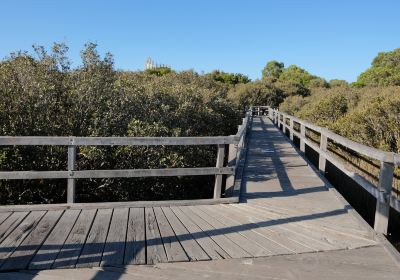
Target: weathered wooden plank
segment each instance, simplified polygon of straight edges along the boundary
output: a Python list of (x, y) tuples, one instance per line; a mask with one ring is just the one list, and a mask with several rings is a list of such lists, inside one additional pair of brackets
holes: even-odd
[(270, 251), (277, 255), (282, 254), (301, 253), (315, 251), (312, 249), (304, 246), (284, 235), (276, 232), (267, 227), (264, 227), (255, 221), (251, 218), (243, 214), (240, 210), (235, 207), (230, 206), (226, 207), (224, 206), (230, 214), (229, 215), (230, 219), (235, 221), (242, 225), (246, 226), (250, 228), (270, 241), (267, 245)]
[(387, 234), (389, 221), (390, 202), (390, 198), (392, 191), (392, 185), (394, 173), (394, 165), (390, 163), (385, 162), (381, 162), (379, 180), (378, 188), (379, 192), (384, 196), (384, 201), (377, 200), (375, 215), (374, 229), (379, 233)]
[(333, 244), (323, 236), (319, 235), (315, 235), (312, 231), (305, 230), (298, 226), (293, 222), (291, 222), (291, 218), (286, 218), (287, 222), (284, 223), (276, 220), (265, 213), (254, 209), (248, 205), (239, 208), (247, 215), (251, 215), (252, 218), (257, 221), (263, 226), (268, 227), (281, 234), (288, 236), (291, 240), (296, 241), (300, 244), (316, 251), (337, 249), (339, 248)]
[(208, 145), (229, 144), (236, 143), (235, 136), (231, 135), (232, 136), (215, 136), (193, 137), (76, 137), (72, 136), (68, 137), (52, 136), (0, 136), (0, 146), (9, 145), (13, 146), (16, 145), (56, 145), (65, 146), (69, 145), (84, 146), (106, 146), (129, 145), (136, 145), (134, 146), (147, 145)]
[(222, 259), (230, 258), (229, 254), (222, 249), (218, 244), (205, 233), (204, 233), (200, 227), (196, 224), (177, 207), (171, 207), (171, 209), (177, 217), (182, 223), (203, 249), (211, 259)]
[(227, 197), (229, 198), (209, 199), (178, 200), (152, 201), (138, 201), (116, 202), (83, 203), (65, 204), (52, 204), (22, 205), (18, 205), (0, 206), (0, 213), (12, 211), (14, 212), (18, 212), (45, 210), (55, 210), (78, 209), (78, 210), (85, 209), (90, 209), (113, 208), (120, 208), (124, 207), (128, 208), (132, 207), (136, 208), (151, 207), (173, 206), (200, 205), (235, 203), (239, 201), (238, 197)]
[[(321, 131), (320, 140), (320, 149), (321, 151), (326, 153), (327, 151), (328, 138), (327, 137), (325, 134), (326, 129), (322, 129)], [(326, 162), (326, 158), (322, 152), (319, 156), (319, 163), (318, 167), (321, 173), (324, 174), (325, 174)]]
[(251, 257), (251, 255), (238, 245), (226, 236), (227, 231), (222, 229), (217, 229), (210, 224), (208, 220), (207, 221), (202, 218), (196, 214), (190, 206), (185, 207), (180, 208), (183, 212), (187, 213), (191, 220), (195, 223), (209, 236), (229, 254), (233, 258)]
[(107, 236), (112, 214), (112, 209), (99, 209), (93, 222), (92, 226), (88, 235), (84, 246), (77, 262), (76, 267), (88, 267), (99, 266), (101, 260), (104, 247)]
[[(218, 148), (216, 166), (218, 168), (223, 168), (225, 155), (225, 145), (218, 145)], [(216, 175), (215, 177), (215, 181), (213, 198), (219, 198), (221, 197), (222, 183), (222, 175)]]
[(43, 216), (46, 212), (44, 211), (33, 211), (35, 212), (30, 212), (28, 216), (5, 238), (1, 244), (0, 249), (0, 267), (4, 263), (17, 248), (28, 235), (36, 226), (40, 221)]
[(125, 241), (126, 241), (128, 218), (129, 212), (129, 208), (116, 208), (113, 212), (112, 218), (102, 257), (101, 266), (122, 265), (124, 261)]
[[(307, 245), (302, 242), (300, 242), (290, 234), (284, 231), (282, 231), (272, 226), (266, 226), (262, 224), (263, 220), (255, 218), (252, 214), (242, 210), (242, 208), (232, 206), (229, 210), (237, 213), (238, 215), (235, 217), (243, 223), (248, 223), (249, 225), (257, 227), (257, 229), (261, 234), (277, 244), (278, 246), (283, 247), (287, 250), (297, 253), (313, 252), (317, 250), (316, 249)], [(282, 249), (278, 247), (275, 247), (276, 252), (282, 252)]]
[(191, 210), (203, 219), (209, 223), (220, 232), (222, 233), (245, 251), (255, 257), (266, 256), (270, 254), (270, 252), (266, 250), (258, 244), (254, 242), (250, 239), (245, 238), (242, 234), (239, 234), (244, 230), (242, 226), (230, 226), (223, 223), (218, 220), (213, 213), (207, 210), (208, 206), (201, 207), (200, 205), (195, 207), (191, 207)]
[(147, 251), (146, 260), (146, 264), (153, 264), (161, 262), (167, 262), (168, 260), (163, 244), (157, 222), (154, 212), (153, 208), (145, 208), (145, 223)]
[[(260, 234), (249, 225), (245, 223), (240, 223), (231, 218), (234, 216), (234, 213), (227, 211), (225, 211), (226, 209), (217, 205), (218, 206), (202, 206), (201, 209), (206, 213), (216, 218), (218, 221), (231, 228), (239, 228), (236, 232), (240, 234), (248, 240), (257, 244), (258, 246), (258, 250), (255, 250), (255, 256), (266, 256), (271, 255), (276, 252), (274, 244), (271, 246), (272, 241)], [(284, 248), (282, 246), (282, 250), (289, 254), (290, 250), (283, 250)]]
[[(68, 164), (67, 162), (68, 172), (73, 173), (71, 172), (75, 172), (76, 168), (76, 146), (72, 145), (68, 146)], [(74, 203), (75, 201), (75, 190), (76, 180), (73, 178), (68, 178), (67, 185), (67, 203)]]
[(15, 212), (10, 215), (0, 226), (0, 243), (17, 227), (28, 214), (29, 212), (24, 211), (22, 212)]
[(37, 225), (16, 249), (12, 254), (5, 262), (2, 266), (0, 270), (5, 270), (26, 269), (30, 261), (36, 252), (40, 247), (45, 239), (53, 228), (64, 211), (56, 210), (58, 211), (48, 211), (45, 215), (40, 221)]
[(89, 210), (82, 210), (75, 224), (63, 246), (58, 255), (52, 266), (54, 268), (69, 268), (74, 267), (78, 259), (84, 245), (85, 241), (90, 229), (96, 213), (96, 209), (91, 209)]
[(194, 238), (185, 227), (172, 211), (169, 207), (163, 207), (162, 209), (172, 228), (175, 233), (177, 238), (187, 254), (187, 255), (190, 260), (209, 260), (210, 258), (204, 251), (201, 247), (195, 240)]
[(11, 212), (2, 212), (4, 213), (0, 213), (0, 225), (13, 213)]
[(166, 252), (167, 257), (169, 262), (184, 261), (188, 261), (189, 259), (175, 235), (174, 231), (168, 221), (160, 207), (154, 207), (154, 211), (164, 247)]
[(136, 169), (114, 170), (93, 170), (71, 171), (0, 171), (0, 179), (3, 180), (38, 179), (62, 179), (99, 178), (123, 178), (146, 177), (157, 177), (180, 176), (195, 176), (233, 174), (235, 169), (232, 167), (199, 167), (197, 168), (180, 168), (158, 169)]
[(62, 248), (78, 217), (81, 211), (79, 210), (66, 210), (56, 225), (40, 248), (36, 253), (29, 265), (29, 269), (49, 269), (52, 265), (58, 254)]
[[(328, 244), (337, 249), (354, 248), (362, 246), (368, 246), (376, 244), (371, 238), (366, 238), (367, 231), (355, 231), (351, 234), (339, 231), (342, 227), (335, 222), (337, 221), (336, 217), (340, 216), (339, 220), (344, 224), (344, 227), (355, 223), (355, 220), (348, 214), (344, 212), (340, 215), (329, 216), (316, 219), (306, 219), (302, 220), (297, 218), (302, 216), (301, 211), (293, 215), (282, 215), (254, 205), (247, 205), (251, 208), (255, 209), (264, 215), (275, 221), (287, 221), (287, 226), (285, 223), (284, 226), (296, 232), (300, 236), (307, 236), (307, 239), (315, 240), (315, 244), (321, 250), (320, 244)], [(323, 223), (331, 223), (334, 230), (327, 230)], [(304, 216), (313, 216), (307, 214)], [(329, 248), (325, 249), (329, 251)]]
[(146, 257), (145, 224), (145, 217), (144, 208), (131, 208), (129, 213), (126, 243), (124, 263), (127, 264), (146, 264)]

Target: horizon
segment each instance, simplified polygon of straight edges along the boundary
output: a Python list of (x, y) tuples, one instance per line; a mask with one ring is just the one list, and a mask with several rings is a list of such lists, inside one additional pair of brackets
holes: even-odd
[(69, 48), (68, 56), (71, 60), (73, 68), (80, 65), (80, 53), (85, 43), (91, 41), (97, 43), (101, 55), (108, 51), (114, 55), (115, 69), (132, 71), (143, 70), (146, 60), (149, 56), (157, 63), (170, 65), (175, 71), (192, 70), (201, 73), (207, 73), (217, 69), (226, 72), (244, 74), (253, 80), (261, 78), (261, 71), (268, 61), (275, 60), (285, 63), (285, 67), (296, 65), (315, 75), (327, 80), (338, 79), (354, 82), (361, 73), (370, 67), (372, 60), (379, 52), (392, 50), (400, 46), (400, 31), (397, 27), (397, 12), (400, 7), (400, 3), (390, 0), (377, 2), (371, 1), (353, 1), (349, 3), (343, 0), (322, 4), (317, 1), (311, 1), (275, 3), (271, 1), (204, 1), (198, 3), (175, 0), (167, 3), (160, 1), (133, 3), (126, 1), (119, 1), (110, 5), (104, 1), (89, 1), (82, 3), (75, 1), (65, 2), (56, 6), (49, 1), (43, 1), (39, 4), (27, 1), (4, 1), (3, 6), (8, 13), (0, 19), (1, 26), (9, 26), (0, 31), (3, 41), (0, 45), (0, 56), (3, 60), (12, 52), (20, 50), (32, 53), (32, 44), (42, 45), (49, 49), (53, 42), (65, 42)]

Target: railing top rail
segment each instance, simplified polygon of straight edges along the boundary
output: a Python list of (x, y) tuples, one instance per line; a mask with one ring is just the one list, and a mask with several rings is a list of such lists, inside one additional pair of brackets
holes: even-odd
[(240, 128), (235, 135), (223, 136), (210, 136), (188, 137), (119, 137), (115, 136), (107, 137), (90, 137), (68, 136), (0, 136), (0, 146), (15, 146), (19, 145), (23, 146), (27, 145), (36, 146), (112, 146), (126, 146), (130, 145), (137, 146), (171, 146), (204, 145), (238, 144), (240, 139), (243, 135), (248, 125), (251, 112), (247, 111)]
[(342, 145), (349, 149), (368, 157), (378, 160), (390, 163), (393, 163), (400, 166), (400, 155), (392, 152), (388, 152), (377, 149), (357, 142), (346, 138), (335, 133), (326, 128), (318, 126), (288, 114), (278, 111), (277, 112), (281, 115), (287, 118), (291, 119), (295, 122), (305, 126), (305, 127), (317, 132), (322, 133), (330, 139), (337, 143)]
[(0, 136), (0, 146), (29, 145), (46, 145), (61, 146), (65, 145), (86, 146), (99, 146), (122, 145), (133, 145), (137, 146), (144, 145), (163, 145), (167, 146), (172, 145), (207, 145), (230, 144), (237, 144), (238, 142), (234, 134), (229, 136), (217, 136), (195, 137), (82, 137), (66, 136), (62, 137), (58, 136)]
[(394, 154), (394, 164), (400, 167), (400, 154)]

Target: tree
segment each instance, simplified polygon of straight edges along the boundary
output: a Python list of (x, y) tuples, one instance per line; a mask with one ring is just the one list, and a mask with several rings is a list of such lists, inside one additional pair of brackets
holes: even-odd
[(348, 82), (344, 80), (337, 79), (333, 79), (329, 81), (329, 86), (332, 87), (345, 87), (349, 86)]
[(228, 93), (228, 97), (236, 106), (242, 110), (251, 105), (268, 105), (273, 107), (277, 107), (284, 99), (286, 96), (283, 91), (276, 87), (273, 83), (269, 83), (264, 81), (258, 81), (251, 83), (245, 84), (241, 84), (232, 89)]
[(146, 73), (157, 76), (163, 76), (172, 72), (173, 72), (171, 68), (167, 67), (156, 67), (158, 68), (154, 68), (145, 70)]
[(374, 59), (371, 67), (364, 72), (360, 74), (357, 80), (357, 85), (372, 86), (379, 86), (400, 85), (400, 48), (399, 48), (389, 52), (382, 52), (377, 55)]
[(251, 81), (247, 76), (239, 73), (227, 73), (222, 71), (216, 70), (215, 70), (210, 73), (205, 75), (216, 81), (232, 85), (243, 83), (243, 84), (247, 83)]
[(262, 78), (264, 79), (267, 77), (272, 77), (278, 79), (282, 73), (284, 68), (284, 63), (273, 60), (268, 62), (262, 71)]
[(311, 75), (310, 73), (303, 69), (295, 65), (291, 65), (283, 71), (279, 77), (279, 80), (285, 82), (294, 82), (299, 83), (306, 87), (309, 86), (311, 80), (318, 78), (318, 77)]

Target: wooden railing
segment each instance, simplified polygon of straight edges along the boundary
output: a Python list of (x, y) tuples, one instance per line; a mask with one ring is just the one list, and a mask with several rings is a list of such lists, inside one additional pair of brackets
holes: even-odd
[[(400, 200), (392, 194), (392, 187), (395, 166), (400, 166), (400, 155), (395, 153), (379, 150), (353, 141), (334, 133), (326, 128), (321, 127), (279, 111), (268, 106), (255, 106), (252, 108), (253, 114), (259, 115), (266, 114), (284, 133), (288, 132), (290, 140), (293, 141), (295, 135), (300, 141), (300, 151), (304, 153), (306, 145), (319, 154), (318, 168), (321, 173), (325, 175), (326, 163), (328, 161), (348, 176), (369, 193), (376, 198), (377, 202), (375, 216), (374, 229), (380, 233), (387, 234), (390, 206), (400, 213)], [(351, 170), (340, 160), (338, 156), (328, 150), (328, 143), (332, 143), (340, 145), (359, 154), (380, 162), (379, 180), (375, 185), (363, 176)], [(306, 137), (306, 130), (310, 130), (320, 135), (317, 143)], [(300, 127), (296, 132), (294, 126)]]
[[(0, 146), (67, 146), (68, 154), (68, 162), (66, 170), (58, 171), (0, 171), (0, 180), (43, 179), (67, 179), (67, 203), (74, 203), (75, 199), (76, 179), (97, 178), (121, 178), (144, 177), (187, 176), (216, 175), (213, 198), (216, 199), (221, 197), (223, 175), (227, 175), (226, 185), (226, 189), (237, 189), (234, 185), (237, 171), (242, 161), (242, 157), (245, 143), (246, 132), (251, 122), (251, 113), (249, 110), (243, 119), (242, 125), (239, 125), (238, 131), (235, 135), (225, 136), (193, 137), (77, 137), (71, 136), (67, 137), (39, 136), (0, 136)], [(216, 167), (178, 168), (156, 169), (91, 170), (76, 170), (76, 159), (77, 147), (82, 146), (182, 146), (217, 145), (218, 149), (216, 163)], [(229, 162), (225, 163), (225, 151), (227, 144), (229, 148), (228, 161)], [(234, 195), (238, 192), (230, 192)]]

